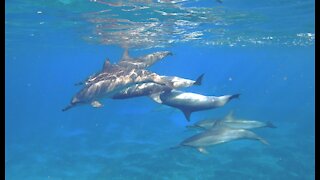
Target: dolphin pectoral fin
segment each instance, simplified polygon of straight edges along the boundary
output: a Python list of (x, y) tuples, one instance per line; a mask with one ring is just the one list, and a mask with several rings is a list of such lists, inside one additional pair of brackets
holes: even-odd
[(161, 102), (160, 95), (162, 93), (157, 93), (149, 95), (150, 98), (156, 102), (160, 104), (162, 104), (162, 100)]
[(262, 143), (266, 145), (271, 145), (263, 138), (259, 137), (258, 140)]
[(100, 102), (96, 101), (94, 101), (91, 103), (92, 107), (99, 108), (103, 106)]
[(193, 84), (194, 85), (201, 85), (202, 83), (203, 78), (204, 74), (204, 73), (200, 75)]
[(188, 122), (190, 121), (190, 117), (192, 112), (188, 110), (181, 110), (183, 113)]
[(202, 147), (198, 147), (197, 149), (200, 153), (205, 154), (209, 154), (209, 153), (206, 149)]

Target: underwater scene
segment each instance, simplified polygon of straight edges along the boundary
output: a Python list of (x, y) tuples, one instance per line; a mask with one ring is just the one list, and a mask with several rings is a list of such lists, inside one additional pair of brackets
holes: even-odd
[(309, 0), (99, 0), (5, 0), (5, 180), (116, 180), (139, 179), (172, 180), (311, 180), (315, 179), (315, 0)]

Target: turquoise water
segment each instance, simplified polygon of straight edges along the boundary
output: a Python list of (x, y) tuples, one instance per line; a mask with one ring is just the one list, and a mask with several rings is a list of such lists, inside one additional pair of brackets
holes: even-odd
[[(5, 39), (5, 88), (6, 94), (5, 107), (5, 176), (7, 180), (16, 179), (34, 180), (41, 179), (215, 179), (315, 179), (315, 127), (315, 78), (315, 48), (314, 1), (302, 1), (276, 0), (266, 1), (246, 0), (242, 1), (225, 0), (221, 3), (209, 0), (168, 2), (160, 1), (75, 1), (71, 0), (49, 1), (36, 1), (6, 0)], [(134, 57), (158, 51), (170, 51), (174, 54), (152, 66), (150, 70), (159, 74), (194, 79), (204, 72), (203, 85), (186, 88), (182, 90), (208, 95), (242, 94), (239, 98), (220, 108), (192, 113), (191, 122), (187, 122), (179, 110), (153, 102), (147, 97), (118, 100), (102, 99), (103, 108), (93, 108), (89, 105), (78, 106), (66, 112), (61, 111), (80, 88), (75, 83), (100, 70), (104, 61), (108, 57), (114, 63), (118, 61), (125, 46), (130, 48), (130, 54)], [(184, 128), (202, 119), (224, 117), (230, 110), (235, 110), (235, 117), (272, 122), (277, 128), (264, 128), (251, 130), (271, 143), (267, 146), (257, 141), (241, 140), (208, 147), (209, 154), (202, 154), (191, 148), (169, 149), (198, 132)]]

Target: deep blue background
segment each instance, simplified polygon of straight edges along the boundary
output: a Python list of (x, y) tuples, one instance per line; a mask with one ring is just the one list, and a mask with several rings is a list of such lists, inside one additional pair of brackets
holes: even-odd
[[(210, 155), (204, 155), (191, 148), (183, 148), (175, 150), (168, 149), (196, 132), (184, 129), (187, 123), (181, 111), (156, 104), (146, 97), (124, 100), (103, 100), (104, 107), (100, 109), (93, 108), (88, 105), (78, 107), (66, 112), (60, 110), (69, 103), (71, 97), (81, 88), (73, 85), (100, 69), (107, 56), (114, 62), (120, 58), (123, 50), (117, 46), (105, 46), (87, 43), (81, 39), (80, 29), (64, 28), (51, 29), (39, 26), (34, 27), (38, 31), (33, 31), (26, 23), (19, 26), (6, 26), (5, 101), (6, 179), (150, 179), (286, 179), (314, 179), (314, 121), (315, 89), (314, 76), (315, 50), (314, 45), (296, 46), (276, 45), (249, 45), (245, 47), (213, 46), (201, 46), (190, 43), (175, 44), (165, 48), (157, 48), (146, 50), (131, 50), (130, 55), (137, 56), (160, 50), (168, 50), (175, 54), (149, 68), (156, 73), (193, 79), (205, 72), (203, 85), (189, 88), (184, 90), (209, 95), (218, 95), (241, 93), (240, 99), (233, 101), (221, 108), (192, 114), (191, 123), (204, 118), (225, 116), (230, 110), (235, 110), (235, 117), (271, 122), (276, 125), (276, 129), (258, 129), (253, 131), (269, 141), (270, 147), (254, 141), (239, 141), (208, 148)], [(17, 19), (23, 21), (29, 18), (6, 13), (6, 22)], [(60, 16), (53, 20), (48, 17), (47, 22), (63, 20)], [(293, 27), (304, 28), (291, 21)], [(315, 17), (311, 14), (307, 13), (309, 20)], [(33, 20), (37, 17), (30, 15)], [(307, 32), (311, 27), (306, 27)]]

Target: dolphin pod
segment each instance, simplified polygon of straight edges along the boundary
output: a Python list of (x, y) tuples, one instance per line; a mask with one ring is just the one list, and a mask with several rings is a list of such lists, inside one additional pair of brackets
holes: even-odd
[(201, 120), (187, 127), (191, 129), (200, 129), (205, 131), (194, 135), (184, 140), (177, 146), (170, 148), (173, 149), (184, 147), (191, 147), (197, 149), (201, 153), (207, 154), (208, 152), (205, 147), (207, 147), (228, 142), (242, 139), (257, 140), (264, 144), (269, 145), (269, 144), (266, 140), (250, 130), (251, 129), (266, 127), (273, 128), (277, 128), (270, 122), (263, 122), (254, 120), (240, 119), (233, 117), (233, 110), (228, 115), (223, 118), (215, 119), (210, 118), (210, 119)]
[[(89, 104), (93, 107), (99, 108), (103, 106), (100, 101), (105, 98), (116, 99), (126, 99), (147, 96), (157, 103), (181, 110), (189, 123), (192, 112), (208, 110), (224, 106), (232, 100), (240, 97), (239, 93), (217, 96), (211, 96), (178, 90), (192, 86), (198, 86), (202, 84), (204, 73), (193, 80), (175, 76), (170, 76), (160, 75), (146, 69), (168, 56), (174, 55), (168, 51), (161, 51), (134, 58), (129, 56), (128, 49), (125, 49), (122, 56), (118, 62), (112, 64), (109, 59), (105, 60), (101, 70), (95, 73), (84, 80), (75, 84), (83, 86), (73, 97), (70, 102), (62, 111), (66, 111), (81, 104)], [(202, 129), (204, 131), (186, 139), (177, 146), (171, 149), (183, 147), (191, 147), (195, 148), (202, 153), (208, 153), (206, 147), (241, 139), (246, 139), (257, 140), (264, 144), (270, 144), (264, 139), (250, 130), (256, 128), (268, 127), (275, 128), (273, 124), (269, 122), (262, 122), (254, 120), (238, 119), (233, 117), (233, 110), (226, 117), (218, 119), (208, 119), (199, 121), (196, 123), (186, 127), (191, 128)]]

